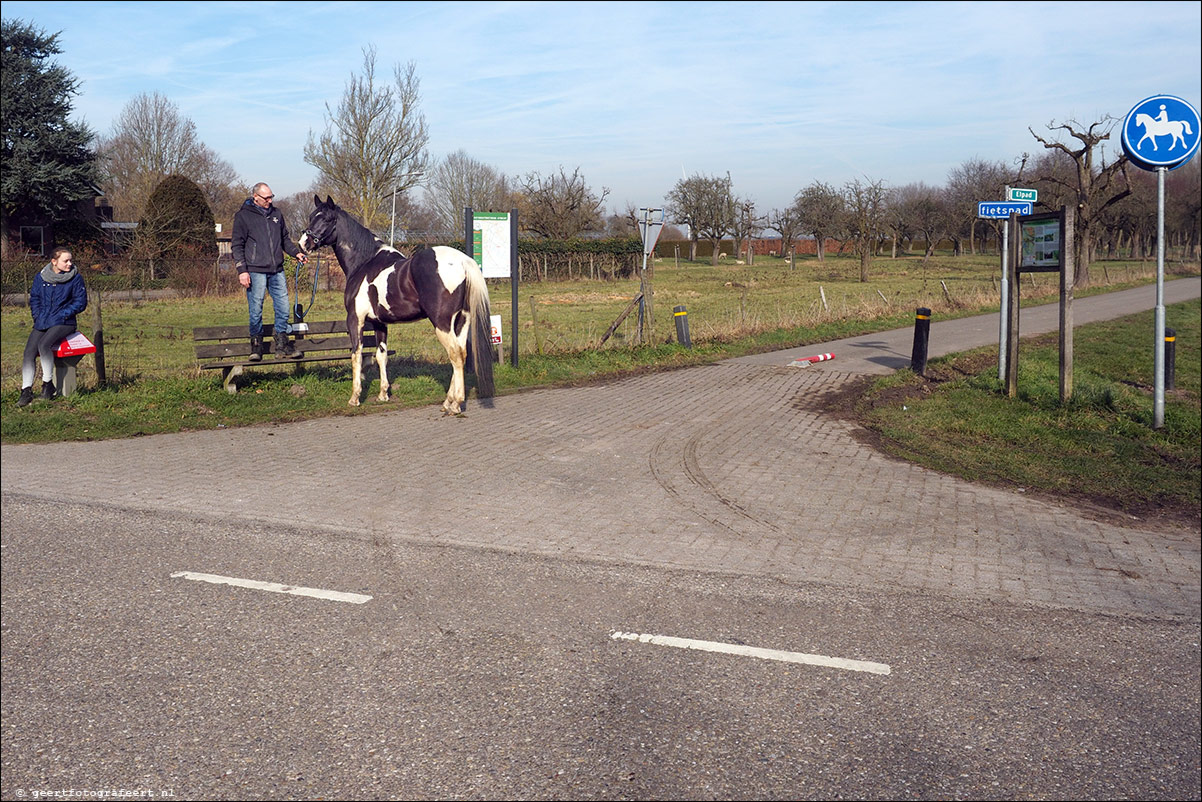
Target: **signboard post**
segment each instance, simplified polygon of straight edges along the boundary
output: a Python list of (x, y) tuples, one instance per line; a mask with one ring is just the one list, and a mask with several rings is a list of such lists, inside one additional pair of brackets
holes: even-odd
[(1074, 209), (1062, 207), (1060, 211), (1015, 217), (1010, 221), (1017, 225), (1013, 248), (1014, 269), (1011, 273), (1009, 305), (1006, 310), (1007, 326), (1005, 375), (1003, 379), (1007, 396), (1013, 398), (1017, 393), (1020, 293), (1019, 277), (1022, 272), (1059, 272), (1060, 314), (1059, 320), (1060, 382), (1059, 392), (1061, 404), (1071, 399), (1073, 379), (1073, 344), (1072, 293), (1075, 270), (1073, 258)]
[[(641, 296), (639, 322), (639, 338), (640, 344), (646, 341), (644, 326), (653, 327), (653, 302), (652, 289), (647, 274), (647, 264), (648, 256), (652, 255), (659, 235), (664, 223), (664, 210), (660, 208), (639, 208), (638, 213), (638, 224), (643, 244), (643, 257), (641, 279)], [(644, 306), (646, 310), (645, 316), (643, 312)]]
[(518, 213), (516, 209), (506, 212), (475, 212), (469, 207), (464, 207), (464, 222), (465, 252), (474, 258), (485, 278), (509, 278), (511, 285), (511, 325), (513, 333), (511, 339), (511, 365), (516, 368), (518, 364), (518, 297), (519, 269), (517, 245)]
[(1198, 149), (1202, 121), (1196, 108), (1181, 98), (1170, 95), (1154, 95), (1133, 106), (1124, 120), (1121, 139), (1124, 151), (1131, 162), (1139, 168), (1158, 173), (1157, 268), (1154, 352), (1154, 403), (1153, 428), (1162, 428), (1164, 424), (1164, 341), (1165, 321), (1164, 298), (1164, 230), (1165, 172), (1187, 163)]
[[(1005, 381), (1007, 354), (1006, 344), (1007, 332), (1007, 312), (1009, 300), (1008, 264), (1009, 247), (1008, 240), (1010, 225), (1010, 219), (1013, 214), (1030, 214), (1036, 194), (1034, 190), (1014, 190), (1007, 186), (1006, 192), (1009, 203), (979, 202), (978, 207), (978, 216), (987, 219), (1005, 219), (1002, 229), (1001, 263), (1002, 273), (1000, 289), (999, 320), (999, 340), (998, 375), (999, 381)], [(1032, 197), (1014, 198), (1013, 193), (1031, 193)]]

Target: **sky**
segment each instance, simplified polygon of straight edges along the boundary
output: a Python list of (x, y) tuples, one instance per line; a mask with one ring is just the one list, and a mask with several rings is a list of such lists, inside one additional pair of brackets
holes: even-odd
[[(579, 171), (595, 192), (607, 187), (609, 210), (658, 205), (684, 175), (731, 176), (734, 192), (764, 212), (787, 206), (799, 190), (819, 180), (838, 187), (853, 179), (943, 186), (951, 170), (972, 159), (1011, 162), (1043, 150), (1027, 128), (1047, 137), (1049, 123), (1074, 120), (1086, 126), (1108, 115), (1121, 119), (1145, 97), (1170, 93), (1202, 108), (1202, 3), (1198, 2), (629, 2), (87, 2), (4, 0), (0, 14), (61, 35), (58, 62), (81, 81), (72, 116), (105, 135), (126, 104), (140, 93), (160, 92), (196, 124), (199, 137), (249, 183), (265, 180), (281, 198), (310, 188), (317, 171), (303, 160), (305, 142), (324, 131), (351, 75), (362, 71), (364, 47), (375, 46), (377, 81), (414, 62), (434, 159), (460, 150), (510, 176)], [(1121, 150), (1117, 127), (1106, 155), (1112, 160)]]

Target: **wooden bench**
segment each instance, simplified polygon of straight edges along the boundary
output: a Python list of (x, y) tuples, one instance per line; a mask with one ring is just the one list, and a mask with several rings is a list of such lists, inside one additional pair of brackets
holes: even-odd
[[(349, 360), (350, 352), (350, 339), (346, 331), (345, 320), (307, 322), (307, 331), (292, 333), (293, 347), (302, 355), (298, 358), (279, 358), (274, 355), (273, 325), (264, 323), (262, 331), (264, 355), (261, 361), (250, 361), (251, 345), (246, 324), (210, 327), (198, 327), (193, 330), (196, 356), (202, 370), (221, 369), (224, 388), (231, 394), (238, 392), (235, 381), (247, 367), (264, 368), (293, 366), (297, 373), (308, 363)], [(363, 356), (370, 359), (376, 347), (375, 332), (369, 328), (363, 336)]]

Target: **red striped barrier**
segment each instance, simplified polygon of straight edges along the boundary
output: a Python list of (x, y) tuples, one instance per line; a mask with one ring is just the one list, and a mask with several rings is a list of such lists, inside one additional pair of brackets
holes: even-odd
[(799, 366), (806, 365), (833, 359), (834, 357), (833, 353), (826, 353), (797, 359), (789, 363), (789, 366)]

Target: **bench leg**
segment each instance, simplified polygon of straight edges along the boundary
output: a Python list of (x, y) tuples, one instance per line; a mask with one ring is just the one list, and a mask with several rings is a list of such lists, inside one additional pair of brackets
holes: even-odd
[(77, 389), (77, 367), (84, 355), (77, 355), (69, 357), (56, 357), (54, 364), (54, 382), (57, 393), (64, 397), (70, 396)]
[(243, 374), (243, 368), (239, 365), (235, 366), (227, 367), (222, 369), (222, 375), (223, 385), (229, 394), (236, 394), (237, 388), (235, 378)]

